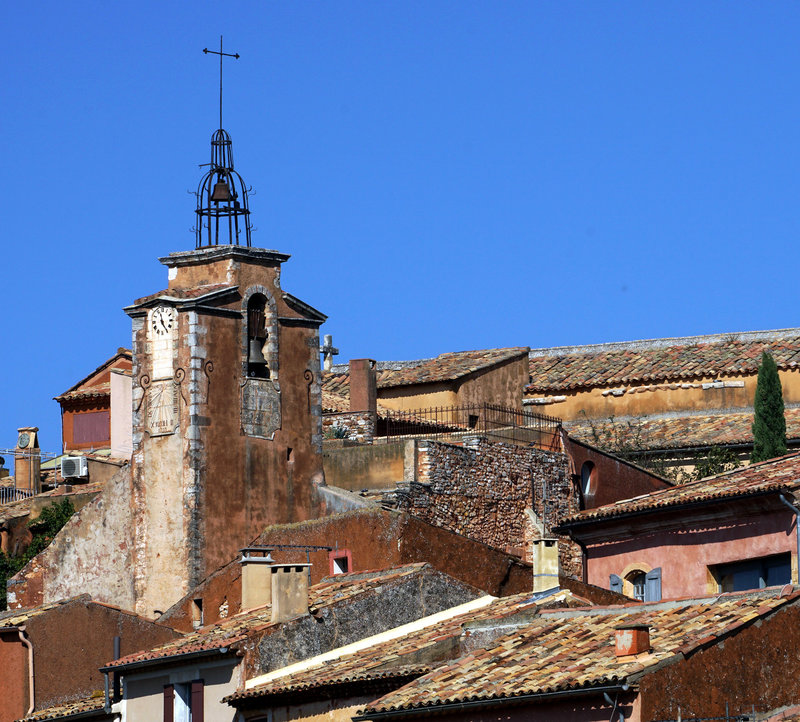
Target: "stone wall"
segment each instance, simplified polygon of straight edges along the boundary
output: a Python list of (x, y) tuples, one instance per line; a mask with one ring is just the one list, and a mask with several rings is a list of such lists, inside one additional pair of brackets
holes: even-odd
[[(415, 474), (398, 492), (400, 508), (412, 515), (434, 525), (530, 560), (532, 540), (541, 536), (539, 521), (543, 521), (546, 535), (565, 517), (579, 510), (579, 491), (573, 482), (565, 454), (494, 442), (475, 437), (460, 446), (432, 441), (417, 442)], [(559, 536), (561, 572), (581, 578), (582, 571), (580, 547)]]
[(375, 432), (375, 416), (366, 410), (358, 412), (327, 413), (322, 416), (323, 438), (328, 439), (345, 439), (366, 444), (372, 444)]

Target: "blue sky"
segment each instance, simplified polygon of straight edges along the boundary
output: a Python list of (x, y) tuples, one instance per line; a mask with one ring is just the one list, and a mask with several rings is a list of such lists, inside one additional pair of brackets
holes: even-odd
[(11, 3), (4, 13), (2, 105), (4, 230), (2, 274), (4, 318), (0, 359), (0, 448), (14, 445), (18, 425), (40, 425), (43, 449), (60, 449), (60, 420), (55, 397), (130, 340), (130, 321), (120, 309), (134, 299), (166, 287), (166, 270), (156, 258), (193, 247), (194, 196), (217, 122), (218, 62), (200, 51), (220, 42), (242, 59), (225, 64), (225, 127), (233, 137), (236, 168), (257, 193), (251, 199), (254, 245), (293, 254), (284, 268), (283, 287), (330, 316), (322, 331), (333, 334), (343, 362), (350, 358), (406, 359), (459, 350), (517, 345), (534, 347), (799, 326), (791, 274), (799, 225), (800, 3), (720, 2), (679, 3), (396, 1), (370, 2), (63, 2)]

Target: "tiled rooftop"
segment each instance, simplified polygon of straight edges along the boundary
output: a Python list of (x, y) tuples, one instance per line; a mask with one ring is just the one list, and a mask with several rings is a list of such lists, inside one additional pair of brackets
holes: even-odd
[[(429, 383), (451, 381), (522, 355), (529, 350), (525, 347), (508, 348), (445, 353), (434, 358), (399, 362), (377, 362), (377, 388), (386, 388)], [(342, 398), (349, 398), (349, 370), (347, 364), (338, 364), (333, 367), (332, 371), (323, 373), (323, 391)]]
[[(738, 412), (724, 412), (698, 415), (692, 414), (643, 417), (629, 421), (625, 419), (607, 419), (566, 421), (562, 424), (572, 437), (591, 444), (599, 443), (592, 431), (593, 427), (601, 439), (606, 437), (606, 433), (611, 431), (613, 426), (622, 427), (629, 423), (638, 433), (637, 438), (644, 448), (670, 449), (739, 444), (752, 444), (753, 410)], [(784, 413), (787, 427), (787, 439), (800, 439), (800, 408), (787, 408)]]
[[(437, 660), (435, 647), (462, 634), (462, 625), (472, 622), (498, 620), (517, 614), (536, 609), (537, 603), (529, 592), (495, 600), (481, 608), (457, 615), (431, 626), (421, 628), (399, 638), (376, 644), (366, 649), (315, 665), (301, 671), (283, 676), (265, 684), (231, 695), (230, 699), (238, 699), (276, 695), (302, 691), (332, 685), (414, 674), (421, 674), (443, 663)], [(559, 600), (572, 599), (570, 592), (564, 592), (559, 595)]]
[(585, 521), (616, 517), (632, 513), (662, 509), (687, 504), (719, 499), (720, 500), (750, 496), (766, 492), (793, 489), (800, 486), (800, 452), (784, 456), (711, 477), (652, 492), (645, 495), (582, 511), (565, 520), (564, 525)]
[[(152, 649), (129, 655), (106, 665), (110, 668), (147, 661), (164, 659), (191, 653), (218, 650), (245, 640), (248, 633), (261, 631), (272, 625), (270, 604), (224, 619)], [(338, 575), (328, 578), (309, 588), (309, 607), (312, 614), (323, 607), (346, 600), (378, 588), (389, 581), (416, 574), (425, 567), (424, 562), (386, 570), (380, 570)]]
[(783, 330), (631, 342), (578, 347), (566, 347), (530, 350), (530, 362), (531, 382), (525, 392), (530, 395), (592, 387), (749, 374), (756, 374), (762, 352), (766, 350), (772, 354), (779, 369), (794, 369), (800, 365), (800, 328)]
[[(715, 642), (726, 635), (798, 598), (800, 594), (796, 589), (782, 597), (781, 590), (771, 589), (761, 593), (722, 595), (714, 598), (574, 610), (546, 610), (530, 622), (484, 647), (453, 662), (442, 666), (371, 703), (365, 714), (472, 701), (516, 697), (585, 688), (612, 683), (633, 682), (659, 665), (681, 660), (685, 654)], [(651, 652), (617, 658), (614, 645), (615, 627), (623, 624), (646, 624), (650, 626)]]
[(16, 722), (44, 722), (48, 720), (67, 719), (74, 717), (87, 715), (92, 712), (99, 712), (103, 710), (105, 702), (105, 696), (102, 691), (98, 691), (98, 693), (86, 698), (65, 703), (60, 705), (37, 711), (36, 711)]

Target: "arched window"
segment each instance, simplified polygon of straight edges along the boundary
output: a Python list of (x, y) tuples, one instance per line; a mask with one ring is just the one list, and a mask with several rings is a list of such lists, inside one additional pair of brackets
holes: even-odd
[(581, 491), (583, 496), (587, 497), (595, 493), (596, 475), (594, 464), (588, 461), (581, 466)]
[(266, 314), (267, 298), (261, 294), (254, 294), (248, 301), (247, 315), (248, 333), (247, 366), (247, 372), (249, 377), (269, 379), (270, 373), (264, 351), (267, 342), (268, 334), (266, 327)]

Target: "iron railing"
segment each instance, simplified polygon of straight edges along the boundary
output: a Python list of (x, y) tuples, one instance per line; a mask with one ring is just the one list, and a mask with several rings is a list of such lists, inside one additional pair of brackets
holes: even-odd
[(558, 436), (561, 425), (561, 419), (531, 412), (490, 404), (476, 404), (453, 407), (437, 407), (407, 411), (390, 411), (382, 413), (377, 422), (375, 438), (420, 438), (434, 437), (438, 439), (458, 441), (466, 435), (481, 435), (495, 441), (500, 441), (549, 450), (556, 450), (560, 448)]
[[(42, 491), (41, 474), (41, 464), (57, 459), (59, 454), (37, 450), (29, 451), (16, 448), (10, 449), (0, 449), (0, 467), (4, 467), (5, 460), (10, 457), (14, 459), (14, 475), (10, 484), (8, 477), (0, 477), (0, 504), (6, 504), (33, 496)], [(19, 471), (17, 462), (28, 460), (35, 463), (28, 464), (26, 478), (23, 478)]]

